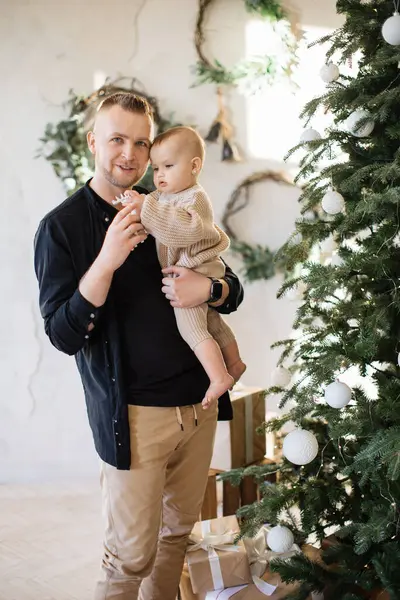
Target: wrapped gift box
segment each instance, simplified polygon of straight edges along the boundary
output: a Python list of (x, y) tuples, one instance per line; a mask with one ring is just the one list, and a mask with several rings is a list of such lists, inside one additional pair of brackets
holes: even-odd
[(251, 581), (251, 577), (247, 554), (243, 542), (233, 543), (235, 538), (239, 532), (238, 522), (235, 516), (230, 516), (196, 523), (190, 536), (186, 558), (192, 589), (195, 594), (201, 594), (218, 589), (245, 584)]
[(246, 466), (263, 459), (266, 451), (266, 440), (265, 435), (257, 435), (256, 430), (265, 420), (265, 395), (263, 389), (255, 387), (242, 387), (236, 386), (230, 394), (233, 410), (233, 419), (229, 421), (220, 421), (217, 425), (214, 447), (210, 468), (223, 471)]
[[(263, 591), (259, 590), (260, 582), (256, 585), (253, 583), (248, 585), (236, 586), (217, 591), (204, 592), (199, 594), (194, 593), (191, 585), (187, 566), (185, 565), (182, 575), (180, 587), (181, 600), (228, 600), (232, 597), (232, 600), (281, 600), (286, 599), (287, 595), (295, 591), (298, 586), (296, 583), (290, 584), (286, 584), (282, 582), (279, 575), (268, 570), (266, 571), (261, 579), (266, 585)], [(311, 546), (306, 546), (302, 549), (310, 559), (318, 561), (319, 557), (319, 551)]]

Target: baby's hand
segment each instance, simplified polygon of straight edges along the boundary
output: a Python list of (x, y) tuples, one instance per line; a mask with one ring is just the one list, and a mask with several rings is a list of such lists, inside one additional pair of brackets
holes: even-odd
[(139, 216), (140, 216), (143, 203), (145, 197), (137, 192), (133, 190), (127, 190), (117, 198), (112, 204), (116, 204), (120, 203), (125, 206), (129, 204), (132, 204), (133, 211)]

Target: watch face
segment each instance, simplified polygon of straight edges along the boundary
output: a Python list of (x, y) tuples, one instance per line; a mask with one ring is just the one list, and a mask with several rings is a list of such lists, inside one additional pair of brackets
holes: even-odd
[(220, 300), (222, 296), (223, 288), (223, 284), (219, 281), (214, 281), (212, 282), (211, 291), (211, 295), (214, 301)]

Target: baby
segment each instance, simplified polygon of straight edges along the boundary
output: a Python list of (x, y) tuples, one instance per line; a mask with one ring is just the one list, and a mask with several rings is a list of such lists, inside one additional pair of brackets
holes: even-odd
[[(203, 165), (205, 151), (204, 142), (194, 129), (187, 127), (175, 127), (157, 136), (151, 148), (150, 157), (154, 173), (154, 183), (157, 190), (147, 195), (141, 195), (133, 191), (127, 191), (122, 198), (123, 203), (134, 202), (144, 228), (155, 238), (158, 256), (162, 268), (174, 265), (190, 268), (209, 277), (222, 278), (225, 273), (225, 266), (219, 255), (229, 247), (229, 237), (214, 224), (212, 206), (209, 198), (197, 181)], [(179, 332), (195, 353), (210, 379), (210, 384), (202, 403), (203, 408), (207, 408), (234, 384), (246, 370), (246, 365), (242, 362), (233, 332), (217, 312), (206, 304), (191, 308), (174, 308)]]

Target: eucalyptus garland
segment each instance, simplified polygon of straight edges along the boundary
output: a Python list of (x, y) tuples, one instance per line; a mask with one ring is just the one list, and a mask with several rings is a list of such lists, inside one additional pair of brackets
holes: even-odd
[(246, 178), (234, 189), (226, 206), (222, 219), (222, 223), (231, 240), (231, 250), (241, 256), (243, 263), (243, 272), (244, 276), (247, 281), (264, 280), (271, 278), (278, 271), (284, 269), (284, 258), (277, 259), (276, 253), (267, 246), (263, 246), (258, 244), (253, 245), (243, 241), (238, 236), (233, 230), (229, 222), (230, 218), (237, 213), (247, 207), (250, 201), (250, 190), (253, 185), (267, 181), (273, 181), (282, 184), (293, 186), (295, 185), (292, 181), (286, 174), (269, 170), (256, 172)]
[[(116, 92), (131, 92), (146, 98), (153, 110), (153, 116), (159, 133), (180, 123), (173, 122), (172, 116), (166, 117), (161, 114), (157, 99), (145, 93), (137, 80), (122, 77), (111, 82), (107, 80), (104, 85), (88, 96), (77, 95), (74, 91), (70, 90), (68, 99), (63, 106), (67, 116), (57, 123), (47, 123), (44, 134), (40, 140), (41, 144), (36, 157), (43, 157), (50, 162), (56, 175), (61, 179), (68, 194), (72, 194), (83, 185), (93, 174), (93, 157), (88, 148), (86, 138), (87, 131), (92, 127), (97, 107), (104, 98)], [(149, 190), (154, 189), (151, 166), (140, 183)]]

